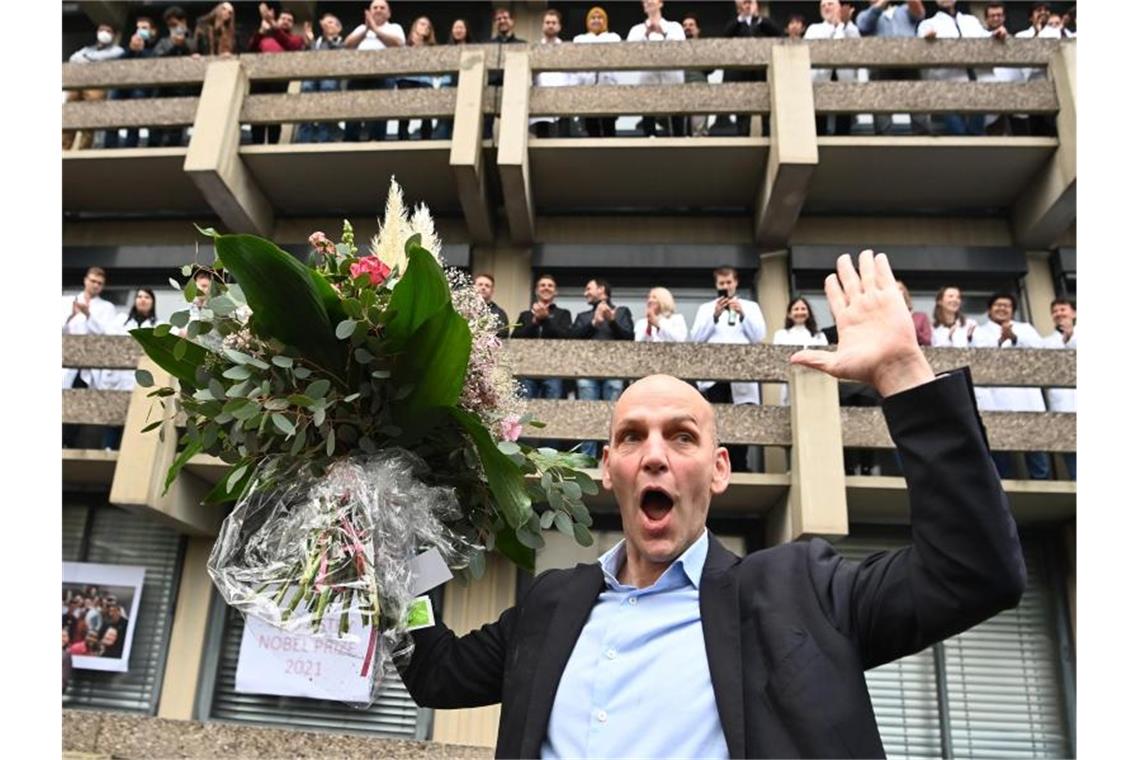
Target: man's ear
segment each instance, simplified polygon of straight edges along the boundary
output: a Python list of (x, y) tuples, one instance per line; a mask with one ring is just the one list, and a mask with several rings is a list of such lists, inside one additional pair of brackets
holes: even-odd
[(609, 460), (610, 448), (608, 444), (603, 445), (601, 466), (600, 467), (602, 479), (602, 484), (605, 490), (609, 491), (612, 490), (612, 482), (609, 471)]
[(731, 475), (731, 465), (728, 450), (723, 446), (718, 446), (715, 452), (713, 479), (709, 488), (714, 495), (723, 493), (728, 487)]

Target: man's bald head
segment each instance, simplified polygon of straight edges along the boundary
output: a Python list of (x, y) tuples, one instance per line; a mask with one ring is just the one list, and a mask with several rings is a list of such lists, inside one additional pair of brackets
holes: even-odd
[(714, 411), (711, 405), (694, 386), (668, 374), (654, 374), (642, 378), (634, 382), (624, 390), (613, 409), (610, 426), (610, 442), (613, 443), (615, 424), (629, 409), (641, 404), (658, 402), (666, 400), (673, 404), (679, 403), (693, 407), (694, 415), (701, 426), (709, 425), (706, 429), (714, 445), (718, 445)]

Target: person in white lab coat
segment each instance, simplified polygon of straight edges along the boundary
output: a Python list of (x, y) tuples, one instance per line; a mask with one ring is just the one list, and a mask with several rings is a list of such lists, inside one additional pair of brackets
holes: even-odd
[[(112, 333), (117, 315), (114, 305), (99, 297), (106, 283), (106, 271), (99, 267), (90, 267), (85, 274), (82, 292), (73, 297), (64, 296), (64, 317), (62, 331), (63, 335), (104, 335)], [(65, 389), (78, 388), (90, 388), (96, 390), (106, 390), (108, 370), (86, 368), (82, 369), (64, 368), (61, 386)], [(63, 427), (63, 448), (74, 448), (77, 442), (81, 426), (66, 423)]]
[[(759, 304), (753, 301), (737, 297), (738, 277), (736, 270), (730, 267), (722, 267), (715, 270), (714, 275), (718, 298), (700, 305), (689, 338), (694, 342), (732, 344), (761, 343), (766, 335), (766, 326)], [(700, 381), (697, 388), (713, 403), (760, 404), (760, 392), (756, 382), (734, 382), (730, 384), (722, 382)], [(728, 446), (732, 471), (747, 472), (747, 446)]]
[[(115, 335), (129, 335), (131, 330), (144, 327), (153, 327), (157, 324), (156, 309), (156, 300), (154, 291), (148, 288), (139, 288), (135, 295), (133, 304), (128, 314), (118, 314), (108, 333)], [(135, 370), (104, 370), (104, 387), (108, 390), (131, 391), (136, 387)], [(104, 448), (110, 450), (119, 450), (123, 433), (123, 427), (106, 427), (104, 434)]]
[[(578, 44), (609, 43), (622, 41), (620, 35), (608, 29), (608, 15), (604, 9), (596, 6), (591, 8), (587, 13), (586, 24), (587, 32), (574, 37), (573, 43)], [(616, 136), (616, 117), (588, 117), (583, 119), (586, 132), (591, 137)], [(610, 71), (583, 71), (577, 73), (577, 84), (585, 86), (594, 85), (614, 85), (618, 84), (616, 75)]]
[[(680, 23), (666, 20), (662, 14), (663, 0), (643, 0), (642, 4), (646, 17), (645, 21), (632, 27), (627, 35), (626, 42), (686, 41), (683, 27)], [(654, 70), (638, 72), (638, 84), (647, 85), (680, 84), (684, 82), (684, 70)], [(644, 115), (641, 128), (646, 137), (655, 137), (657, 133), (656, 117), (652, 115)], [(685, 116), (670, 116), (670, 134), (675, 137), (684, 136)]]
[(649, 291), (646, 303), (645, 316), (637, 320), (634, 327), (634, 340), (638, 342), (685, 342), (688, 338), (688, 329), (684, 316), (676, 312), (675, 301), (670, 291), (663, 287), (655, 287)]
[(944, 347), (967, 348), (971, 346), (974, 332), (978, 325), (976, 321), (962, 313), (961, 308), (962, 301), (961, 290), (956, 286), (944, 286), (937, 292), (935, 305), (932, 315), (932, 347)]
[[(978, 38), (991, 36), (976, 16), (956, 10), (956, 0), (937, 0), (938, 9), (936, 13), (919, 24), (916, 32), (918, 36), (931, 41), (942, 39)], [(960, 114), (946, 114), (941, 117), (945, 135), (981, 135), (984, 131), (985, 114), (965, 116)], [(937, 81), (975, 81), (979, 78), (976, 69), (946, 68), (923, 68), (923, 79)]]
[[(538, 116), (530, 119), (531, 132), (537, 137), (544, 138), (554, 137), (567, 138), (571, 136), (571, 117)], [(557, 9), (547, 9), (543, 16), (542, 37), (539, 42), (544, 45), (558, 45), (564, 41), (559, 37), (562, 30), (562, 15)], [(557, 87), (570, 86), (576, 83), (576, 73), (563, 71), (542, 71), (533, 75), (533, 85), (537, 87)]]
[[(1051, 314), (1056, 330), (1043, 338), (1043, 348), (1077, 350), (1076, 306), (1074, 300), (1062, 297), (1054, 300), (1051, 305)], [(1077, 392), (1075, 388), (1047, 388), (1045, 392), (1048, 408), (1050, 412), (1077, 413)], [(1067, 452), (1062, 455), (1070, 475), (1075, 481), (1076, 477), (1076, 452)]]
[[(1035, 3), (1030, 10), (1030, 26), (1014, 35), (1018, 39), (1060, 39), (1065, 36), (1063, 27), (1050, 23), (1050, 9), (1048, 3)], [(1016, 136), (1056, 136), (1055, 117), (1043, 114), (1011, 114), (1010, 119), (1011, 133)], [(1047, 68), (1007, 68), (998, 69), (1008, 81), (1028, 82), (1047, 78)]]
[[(819, 7), (822, 21), (809, 25), (805, 31), (803, 40), (858, 38), (862, 35), (852, 18), (844, 18), (845, 11), (841, 8), (839, 0), (820, 0)], [(852, 114), (837, 114), (830, 117), (826, 115), (816, 117), (816, 135), (850, 135), (852, 120)], [(832, 81), (833, 77), (839, 82), (855, 82), (858, 78), (857, 69), (838, 69), (812, 68), (810, 74), (813, 83)], [(828, 131), (829, 118), (834, 119), (834, 131)]]
[[(828, 342), (826, 337), (818, 328), (811, 306), (804, 297), (796, 297), (789, 303), (783, 328), (776, 331), (772, 340), (773, 345), (787, 345), (807, 347), (812, 346), (826, 346)], [(785, 407), (788, 403), (788, 387), (786, 383), (781, 385), (780, 404)]]
[[(988, 321), (979, 325), (973, 332), (973, 346), (979, 348), (1043, 348), (1042, 339), (1030, 323), (1015, 321), (1013, 317), (1017, 308), (1017, 299), (1012, 293), (996, 293), (991, 297), (987, 306)], [(995, 411), (1046, 412), (1044, 400), (1041, 389), (1032, 387), (991, 387), (988, 394), (977, 397), (979, 410)], [(1048, 479), (1050, 474), (1048, 456), (1043, 452), (1026, 452), (1026, 461), (1031, 479)], [(993, 452), (992, 456), (1002, 478), (1010, 478), (1015, 476), (1013, 457), (1009, 452)]]

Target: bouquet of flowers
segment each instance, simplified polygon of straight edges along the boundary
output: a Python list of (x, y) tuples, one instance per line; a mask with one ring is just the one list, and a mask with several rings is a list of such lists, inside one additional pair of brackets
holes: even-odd
[[(260, 237), (201, 231), (213, 239), (216, 261), (207, 266), (184, 266), (185, 286), (172, 279), (192, 305), (163, 325), (131, 331), (150, 358), (174, 378), (174, 386), (151, 390), (168, 414), (182, 410), (186, 427), (166, 487), (194, 455), (210, 454), (230, 465), (206, 502), (237, 501), (216, 542), (207, 568), (228, 604), (279, 627), (322, 635), (347, 635), (351, 617), (357, 614), (371, 633), (366, 670), (409, 649), (408, 619), (417, 588), (417, 560), (434, 553), (454, 572), (479, 577), (492, 550), (530, 571), (545, 528), (553, 526), (589, 546), (591, 518), (581, 498), (597, 492), (595, 482), (581, 470), (594, 464), (588, 456), (526, 446), (517, 441), (525, 426), (542, 426), (523, 413), (518, 388), (503, 360), (496, 320), (463, 272), (442, 266), (439, 241), (426, 206), (409, 215), (393, 178), (383, 224), (363, 255), (347, 222), (338, 243), (315, 231), (308, 265)], [(140, 369), (139, 385), (154, 386), (153, 376)], [(197, 281), (204, 270), (211, 276), (208, 292)]]

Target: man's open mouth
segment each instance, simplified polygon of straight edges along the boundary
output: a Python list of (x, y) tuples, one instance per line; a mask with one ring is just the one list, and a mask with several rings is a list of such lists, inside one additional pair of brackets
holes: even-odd
[(648, 486), (641, 492), (640, 507), (650, 520), (655, 521), (663, 519), (670, 511), (674, 504), (673, 498), (668, 492), (661, 488), (653, 486)]

